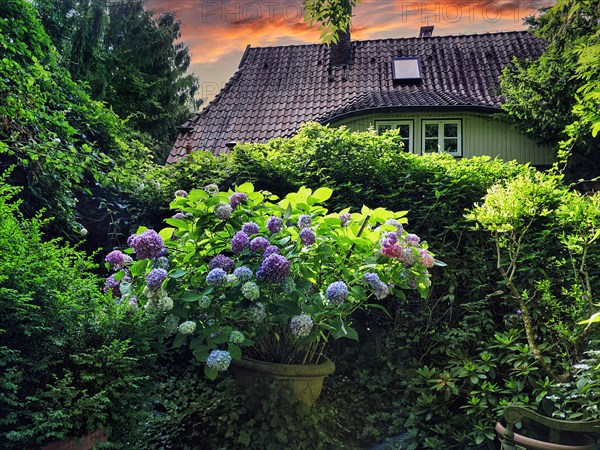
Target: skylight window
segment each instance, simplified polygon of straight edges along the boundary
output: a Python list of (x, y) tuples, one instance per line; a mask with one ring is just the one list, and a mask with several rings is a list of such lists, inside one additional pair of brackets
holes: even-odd
[(422, 79), (419, 57), (397, 57), (392, 59), (392, 73), (394, 81), (416, 81)]

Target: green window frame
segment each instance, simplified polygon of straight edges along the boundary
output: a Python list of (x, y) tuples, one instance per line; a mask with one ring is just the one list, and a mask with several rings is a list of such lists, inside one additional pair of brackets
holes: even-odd
[(414, 129), (414, 120), (379, 120), (374, 123), (378, 135), (380, 135), (389, 130), (395, 129), (399, 129), (399, 139), (404, 145), (403, 150), (410, 153), (413, 153)]
[(462, 156), (462, 120), (458, 119), (424, 119), (421, 124), (422, 130), (422, 153), (443, 152), (459, 157)]

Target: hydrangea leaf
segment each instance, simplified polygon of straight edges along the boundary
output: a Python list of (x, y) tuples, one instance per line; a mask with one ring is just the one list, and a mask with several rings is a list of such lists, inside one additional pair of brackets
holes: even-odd
[(211, 380), (215, 380), (216, 379), (218, 375), (218, 371), (216, 369), (212, 368), (207, 365), (205, 365), (204, 368), (204, 372), (206, 377)]

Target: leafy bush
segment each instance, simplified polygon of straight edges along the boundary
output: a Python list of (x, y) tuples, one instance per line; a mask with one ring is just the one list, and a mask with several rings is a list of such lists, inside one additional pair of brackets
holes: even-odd
[[(127, 316), (126, 312), (98, 290), (98, 278), (90, 271), (95, 267), (84, 254), (57, 240), (45, 241), (41, 230), (47, 222), (38, 216), (26, 220), (18, 211), (18, 204), (11, 200), (16, 191), (2, 182), (0, 186), (0, 244), (3, 250), (0, 256), (0, 411), (0, 447), (20, 449), (69, 436), (78, 436), (102, 426), (108, 433), (124, 431), (144, 398), (141, 386), (149, 379), (143, 365), (152, 362), (151, 331), (135, 316)], [(126, 336), (135, 341), (135, 348)]]

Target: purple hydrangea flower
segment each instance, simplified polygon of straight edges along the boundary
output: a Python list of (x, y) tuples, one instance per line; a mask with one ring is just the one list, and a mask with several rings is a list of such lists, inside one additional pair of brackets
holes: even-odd
[(290, 261), (286, 258), (278, 254), (272, 254), (265, 258), (256, 273), (256, 276), (259, 281), (280, 282), (284, 280), (289, 275), (290, 269)]
[(243, 266), (236, 268), (233, 273), (237, 278), (242, 283), (249, 280), (253, 277), (253, 273), (252, 270), (247, 267)]
[(348, 287), (343, 281), (337, 281), (330, 284), (326, 290), (326, 296), (330, 303), (340, 305), (338, 304), (342, 304), (348, 295)]
[(235, 193), (230, 196), (229, 199), (231, 207), (234, 208), (240, 203), (247, 200), (248, 198), (246, 193), (235, 192)]
[(427, 249), (420, 249), (419, 251), (423, 265), (427, 268), (432, 268), (435, 264), (435, 260), (432, 255), (431, 255)]
[(291, 333), (295, 336), (300, 338), (308, 336), (314, 324), (311, 317), (306, 314), (301, 314), (303, 315), (296, 316), (291, 319), (290, 322)]
[(164, 243), (162, 238), (155, 230), (147, 230), (133, 238), (131, 244), (138, 259), (152, 259), (159, 255), (159, 254), (164, 248)]
[(206, 280), (209, 285), (216, 286), (216, 287), (225, 285), (227, 281), (227, 274), (223, 269), (219, 268), (212, 269), (207, 275)]
[(157, 269), (152, 269), (146, 277), (146, 283), (148, 287), (152, 290), (157, 290), (161, 288), (163, 281), (167, 278), (168, 274), (166, 270), (161, 268), (155, 268)]
[(308, 228), (303, 228), (300, 232), (300, 238), (303, 244), (307, 246), (313, 245), (316, 241), (316, 235), (314, 231), (312, 229)]
[(245, 249), (249, 247), (249, 240), (248, 235), (242, 231), (238, 231), (233, 237), (231, 241), (231, 250), (235, 253), (241, 253)]
[(219, 189), (217, 185), (213, 183), (211, 183), (204, 187), (204, 189), (209, 195), (213, 196), (219, 193)]
[(250, 241), (250, 248), (252, 252), (263, 252), (268, 248), (270, 244), (268, 240), (264, 237), (258, 236)]
[(299, 217), (298, 222), (298, 227), (302, 229), (310, 227), (312, 224), (312, 219), (310, 215), (308, 215), (304, 214)]
[(405, 238), (405, 242), (410, 245), (417, 246), (420, 242), (420, 237), (415, 234), (407, 234)]
[(218, 202), (220, 203), (215, 206), (214, 212), (215, 216), (220, 219), (224, 220), (228, 219), (231, 215), (232, 211), (232, 206), (224, 202)]
[(210, 260), (209, 265), (209, 269), (211, 270), (216, 268), (220, 268), (224, 270), (224, 271), (228, 273), (232, 271), (235, 267), (235, 262), (230, 258), (222, 254), (218, 254)]
[(112, 274), (106, 279), (105, 283), (104, 292), (112, 291), (113, 295), (117, 297), (121, 297), (120, 286), (121, 282), (131, 282), (131, 278), (127, 274), (120, 280), (116, 280), (115, 277), (116, 274)]
[(163, 256), (159, 256), (161, 257), (156, 257), (153, 261), (151, 267), (154, 268), (160, 268), (164, 269), (168, 271), (169, 269), (169, 262), (167, 258)]
[(342, 227), (346, 227), (351, 223), (352, 219), (352, 218), (350, 213), (343, 213), (341, 214), (340, 215), (340, 219)]
[(242, 225), (242, 231), (248, 235), (249, 236), (260, 233), (259, 232), (259, 227), (256, 223), (252, 222), (247, 222)]
[(127, 262), (131, 260), (131, 258), (118, 250), (114, 250), (107, 254), (105, 261), (109, 263), (113, 268), (117, 270), (123, 268)]
[(188, 193), (184, 190), (178, 190), (174, 192), (175, 197), (182, 197), (184, 198), (188, 196)]
[(274, 216), (270, 216), (268, 220), (267, 219), (266, 227), (270, 233), (274, 234), (280, 232), (283, 226), (283, 221), (281, 218)]
[(263, 256), (265, 258), (273, 254), (278, 254), (280, 253), (280, 249), (277, 246), (273, 245), (269, 245), (265, 250)]
[(215, 369), (220, 372), (227, 370), (230, 364), (232, 359), (230, 354), (228, 351), (220, 350), (213, 350), (209, 355), (206, 363), (208, 367)]
[(172, 218), (177, 219), (183, 219), (185, 218), (185, 214), (183, 212), (179, 212), (175, 214), (172, 217)]
[(391, 232), (389, 233), (387, 233), (384, 235), (383, 242), (385, 242), (385, 245), (392, 245), (397, 243), (398, 241), (398, 237), (397, 233)]
[(400, 224), (397, 220), (393, 219), (389, 219), (384, 223), (387, 225), (391, 225), (396, 227), (398, 232), (398, 233), (402, 233), (404, 229), (403, 225)]
[(131, 248), (133, 247), (133, 243), (134, 239), (138, 236), (135, 234), (133, 234), (129, 236), (127, 240), (127, 245)]

